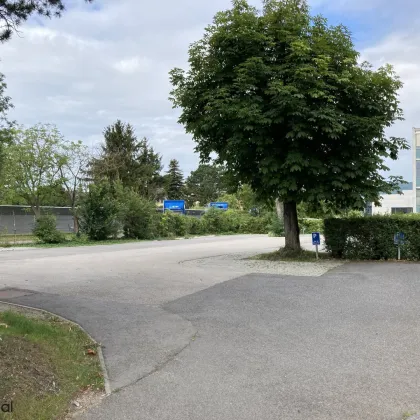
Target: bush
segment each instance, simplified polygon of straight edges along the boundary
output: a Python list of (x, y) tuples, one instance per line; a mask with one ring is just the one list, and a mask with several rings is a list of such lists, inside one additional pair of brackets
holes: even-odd
[(302, 218), (297, 222), (299, 222), (299, 226), (301, 234), (309, 234), (313, 232), (323, 232), (324, 228), (323, 220), (321, 219), (306, 218)]
[(123, 202), (120, 216), (123, 227), (124, 235), (126, 238), (141, 239), (150, 239), (156, 236), (157, 231), (156, 220), (156, 208), (155, 204), (141, 197), (136, 193), (132, 191), (127, 191), (122, 198)]
[(115, 198), (115, 191), (110, 183), (104, 182), (96, 184), (90, 184), (88, 193), (83, 197), (77, 210), (80, 226), (80, 231), (88, 236), (90, 240), (105, 240), (111, 237), (116, 237), (122, 228), (120, 220), (121, 210), (121, 206)]
[(206, 232), (204, 220), (201, 218), (196, 217), (192, 216), (185, 216), (186, 218), (187, 234), (190, 235), (198, 235), (205, 234)]
[(35, 225), (33, 229), (33, 233), (41, 242), (52, 244), (57, 243), (61, 243), (65, 241), (65, 237), (63, 233), (57, 230), (56, 225), (56, 216), (49, 214), (45, 215), (42, 215), (36, 218)]
[(279, 218), (277, 214), (278, 213), (275, 213), (271, 215), (268, 227), (269, 234), (272, 236), (281, 237), (285, 236), (284, 227), (284, 221)]
[(167, 237), (171, 238), (179, 236), (186, 236), (188, 229), (188, 223), (187, 218), (190, 216), (185, 216), (181, 214), (175, 213), (170, 211), (166, 211), (166, 212), (160, 215), (158, 224), (157, 228), (159, 237)]
[(405, 244), (401, 246), (401, 258), (409, 260), (420, 260), (420, 217), (416, 216), (394, 215), (386, 215), (384, 216), (378, 216), (347, 218), (329, 218), (324, 221), (324, 229), (326, 249), (335, 257), (350, 259), (367, 259), (380, 260), (395, 259), (397, 256), (397, 247), (394, 243), (393, 239), (396, 232), (403, 232), (405, 235)]
[(209, 208), (206, 212), (202, 217), (205, 228), (205, 232), (211, 234), (222, 233), (228, 233), (225, 227), (226, 221), (224, 220), (227, 217), (223, 215), (226, 211), (215, 208)]

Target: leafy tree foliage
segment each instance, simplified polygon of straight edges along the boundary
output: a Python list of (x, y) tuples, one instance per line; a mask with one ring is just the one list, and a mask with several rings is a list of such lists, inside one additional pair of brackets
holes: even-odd
[(61, 193), (61, 196), (65, 196), (66, 206), (70, 206), (72, 208), (73, 218), (74, 219), (73, 228), (74, 233), (78, 233), (79, 229), (76, 208), (78, 201), (83, 193), (83, 191), (86, 187), (86, 183), (84, 175), (90, 159), (89, 148), (80, 141), (75, 142), (67, 142), (63, 144), (63, 151), (66, 159), (60, 169), (61, 180), (62, 184), (60, 189)]
[(121, 204), (121, 218), (123, 226), (124, 237), (136, 239), (149, 239), (153, 238), (155, 234), (158, 215), (156, 211), (156, 204), (140, 196), (132, 190), (126, 190), (119, 194), (119, 200)]
[(184, 184), (183, 175), (180, 169), (179, 163), (176, 159), (172, 159), (169, 164), (169, 168), (166, 175), (167, 189), (167, 198), (171, 200), (175, 200), (184, 198)]
[(115, 186), (109, 182), (105, 181), (90, 184), (87, 192), (82, 198), (77, 208), (77, 214), (81, 232), (85, 233), (92, 240), (105, 240), (112, 236), (116, 238), (121, 228), (121, 222), (120, 218), (121, 210), (121, 206), (115, 198)]
[(366, 201), (378, 202), (381, 192), (385, 193), (394, 189), (400, 180), (384, 178), (380, 173), (389, 169), (383, 164), (386, 158), (396, 159), (400, 150), (408, 147), (405, 139), (385, 137), (385, 129), (403, 117), (398, 100), (398, 92), (402, 85), (390, 65), (374, 70), (368, 63), (358, 64), (359, 53), (355, 50), (349, 31), (344, 26), (330, 26), (322, 16), (311, 17), (305, 0), (264, 0), (261, 13), (244, 0), (234, 0), (231, 9), (217, 14), (202, 38), (189, 48), (189, 71), (178, 69), (171, 70), (171, 81), (174, 87), (171, 98), (175, 106), (182, 109), (180, 121), (193, 136), (202, 160), (207, 161), (213, 152), (241, 182), (249, 184), (259, 197), (269, 200), (277, 199), (284, 203), (284, 220), (287, 248), (300, 249), (296, 203), (316, 203), (321, 200), (338, 208), (363, 208)]
[(11, 102), (11, 98), (5, 95), (6, 90), (7, 86), (4, 79), (4, 75), (0, 73), (0, 176), (1, 176), (4, 157), (4, 148), (6, 144), (10, 143), (11, 139), (11, 129), (13, 125), (7, 118), (7, 113), (13, 106)]
[(110, 182), (120, 181), (125, 188), (133, 189), (141, 195), (148, 198), (153, 199), (159, 194), (159, 189), (163, 188), (163, 180), (160, 172), (162, 169), (161, 158), (159, 154), (154, 152), (153, 148), (149, 145), (147, 139), (137, 140), (133, 127), (118, 120), (116, 123), (106, 128), (104, 132), (104, 144), (102, 145), (99, 157), (92, 159), (88, 173), (91, 178), (95, 180), (106, 180)]
[(214, 201), (226, 190), (224, 176), (224, 168), (218, 165), (212, 165), (202, 164), (195, 170), (191, 172), (186, 181), (186, 195), (188, 196), (189, 206), (193, 202), (199, 201), (200, 205), (203, 206), (207, 205), (209, 202)]
[[(65, 8), (64, 1), (62, 0), (0, 0), (0, 20), (2, 24), (0, 28), (0, 41), (3, 42), (11, 38), (11, 37), (14, 32), (18, 32), (18, 27), (32, 15), (35, 14), (49, 18), (53, 16), (60, 17)], [(86, 0), (86, 2), (92, 2), (92, 0)]]
[(63, 152), (62, 145), (64, 140), (61, 134), (55, 126), (38, 124), (27, 129), (22, 128), (15, 131), (13, 141), (6, 149), (5, 168), (2, 179), (3, 189), (11, 192), (14, 196), (19, 197), (32, 207), (31, 208), (36, 216), (40, 216), (41, 211), (40, 207), (50, 198), (53, 190), (62, 185), (62, 181), (60, 169), (66, 162), (66, 156)]
[(57, 229), (57, 221), (55, 216), (51, 214), (44, 214), (46, 215), (41, 215), (36, 218), (36, 222), (33, 230), (33, 234), (40, 240), (45, 243), (49, 243), (51, 244), (64, 242), (65, 238), (64, 234)]

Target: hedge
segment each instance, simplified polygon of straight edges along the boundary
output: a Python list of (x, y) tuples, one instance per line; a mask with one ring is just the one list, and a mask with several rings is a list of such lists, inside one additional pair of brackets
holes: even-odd
[(200, 218), (170, 212), (166, 212), (162, 214), (156, 214), (154, 221), (155, 226), (149, 229), (150, 232), (155, 231), (155, 237), (166, 238), (170, 238), (188, 235), (219, 234), (237, 233), (248, 234), (263, 234), (268, 233), (271, 215), (254, 217), (246, 212), (232, 210), (224, 211), (217, 209), (210, 209)]
[(377, 215), (379, 216), (344, 218), (328, 218), (324, 222), (325, 247), (327, 251), (331, 252), (333, 256), (338, 258), (368, 260), (385, 260), (397, 258), (397, 247), (394, 243), (394, 235), (398, 232), (403, 232), (406, 238), (405, 242), (401, 247), (401, 259), (410, 260), (420, 260), (420, 217), (401, 215)]

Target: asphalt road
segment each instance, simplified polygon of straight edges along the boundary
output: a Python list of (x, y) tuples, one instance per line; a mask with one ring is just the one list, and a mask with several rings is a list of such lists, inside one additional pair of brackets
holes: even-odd
[(419, 357), (420, 339), (419, 317), (420, 313), (420, 265), (379, 263), (347, 264), (318, 277), (275, 276), (261, 273), (251, 274), (236, 264), (233, 269), (208, 265), (181, 264), (182, 261), (233, 253), (267, 252), (278, 247), (280, 239), (258, 236), (241, 236), (147, 243), (118, 246), (0, 252), (0, 288), (9, 287), (32, 290), (25, 296), (10, 298), (11, 302), (47, 309), (80, 323), (104, 346), (104, 354), (114, 393), (79, 418), (86, 420), (101, 419), (193, 420), (250, 419), (278, 420), (283, 419), (401, 419), (405, 411), (420, 411)]

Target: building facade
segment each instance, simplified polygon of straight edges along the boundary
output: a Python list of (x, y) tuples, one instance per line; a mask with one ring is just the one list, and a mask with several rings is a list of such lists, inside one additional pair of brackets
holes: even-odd
[(368, 214), (384, 214), (407, 213), (420, 213), (420, 128), (413, 128), (412, 153), (413, 182), (411, 182), (402, 186), (402, 194), (395, 194), (383, 195), (381, 202), (381, 206), (375, 206), (369, 202), (366, 212)]
[(420, 128), (413, 128), (413, 190), (415, 194), (415, 200), (414, 207), (416, 213), (420, 213)]

